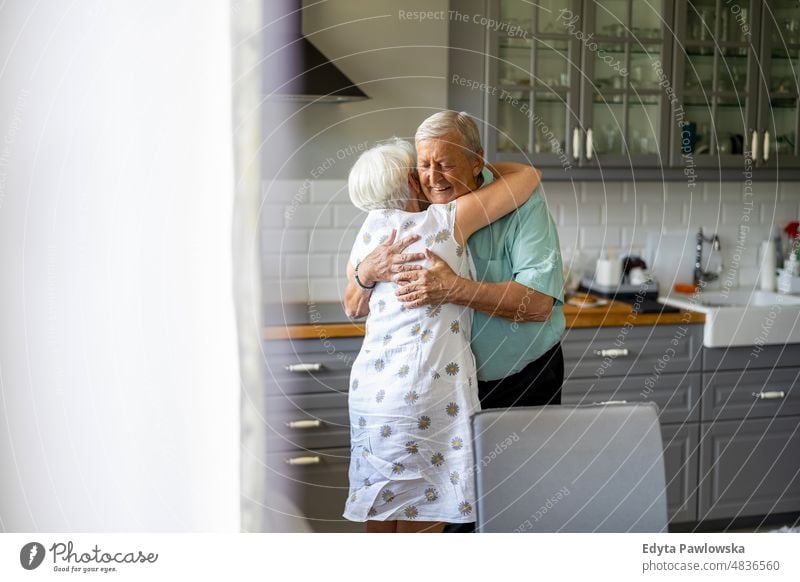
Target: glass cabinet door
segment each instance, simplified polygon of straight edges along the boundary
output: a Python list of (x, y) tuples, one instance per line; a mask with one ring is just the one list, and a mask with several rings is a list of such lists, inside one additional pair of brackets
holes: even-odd
[(800, 167), (800, 149), (797, 138), (800, 127), (800, 109), (798, 84), (800, 77), (800, 10), (796, 1), (784, 0), (775, 0), (764, 5), (761, 18), (763, 40), (761, 44), (762, 64), (759, 80), (759, 132), (756, 138), (758, 165), (776, 167)]
[(582, 153), (583, 165), (603, 167), (612, 166), (665, 165), (668, 140), (668, 102), (661, 84), (664, 75), (669, 75), (671, 59), (671, 40), (670, 29), (672, 2), (665, 0), (611, 0), (585, 3), (583, 39), (580, 44), (583, 58), (582, 95), (581, 113), (585, 144)]
[(671, 113), (673, 128), (672, 150), (673, 164), (679, 167), (687, 165), (725, 167), (741, 167), (747, 163), (745, 157), (749, 156), (755, 130), (758, 94), (756, 82), (757, 72), (757, 46), (760, 0), (741, 0), (735, 3), (724, 0), (689, 0), (677, 3), (676, 18), (676, 38), (674, 56), (676, 64), (674, 77), (676, 101), (673, 105)]
[(489, 28), (490, 43), (495, 49), (490, 54), (489, 70), (489, 85), (486, 89), (489, 105), (489, 119), (496, 119), (496, 129), (487, 136), (488, 151), (496, 151), (498, 159), (518, 159), (523, 155), (539, 166), (571, 166), (572, 135), (569, 130), (577, 116), (580, 61), (576, 37), (571, 32), (571, 19), (580, 13), (580, 2), (576, 0), (539, 0), (535, 3), (524, 0), (501, 0), (489, 3), (491, 17), (498, 25)]

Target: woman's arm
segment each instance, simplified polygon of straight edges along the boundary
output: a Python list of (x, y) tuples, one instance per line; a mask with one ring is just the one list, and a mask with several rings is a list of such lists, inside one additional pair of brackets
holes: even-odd
[[(424, 253), (410, 253), (404, 252), (407, 247), (421, 238), (420, 235), (411, 235), (395, 242), (397, 232), (394, 228), (386, 242), (380, 244), (361, 261), (359, 268), (359, 278), (363, 284), (370, 286), (375, 283), (382, 281), (390, 281), (392, 275), (399, 273), (422, 269), (421, 265), (408, 263), (424, 259)], [(347, 268), (348, 283), (346, 287), (343, 302), (346, 315), (350, 318), (361, 318), (369, 314), (369, 299), (371, 295), (370, 291), (361, 289), (354, 281), (354, 268), (348, 261)]]
[(354, 281), (354, 269), (348, 262), (347, 267), (347, 275), (348, 283), (345, 290), (344, 305), (345, 312), (348, 318), (353, 319), (362, 318), (369, 314), (369, 300), (371, 296), (371, 290), (365, 290), (360, 288)]
[(455, 219), (455, 234), (457, 242), (462, 245), (473, 233), (511, 212), (529, 200), (541, 179), (541, 171), (531, 166), (514, 163), (497, 163), (492, 170), (497, 179), (490, 184), (458, 198), (456, 202), (458, 207)]

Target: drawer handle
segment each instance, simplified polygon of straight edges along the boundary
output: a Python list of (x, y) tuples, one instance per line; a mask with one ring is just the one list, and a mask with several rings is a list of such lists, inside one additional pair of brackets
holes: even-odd
[(322, 422), (318, 419), (304, 419), (300, 420), (295, 420), (286, 422), (286, 426), (291, 429), (306, 429), (319, 428), (322, 426)]
[(321, 457), (314, 455), (316, 456), (304, 456), (288, 458), (285, 462), (290, 465), (296, 466), (300, 466), (315, 465), (321, 463)]
[(752, 395), (755, 398), (760, 400), (773, 399), (780, 399), (785, 397), (785, 391), (767, 391), (765, 392), (753, 392)]
[(627, 400), (608, 400), (610, 401), (594, 402), (591, 404), (595, 405), (610, 405), (627, 404)]
[(625, 357), (629, 355), (629, 350), (626, 348), (609, 348), (605, 349), (594, 350), (594, 356), (617, 358), (615, 357)]
[(286, 371), (295, 373), (320, 372), (323, 368), (323, 364), (319, 363), (300, 363), (298, 364), (289, 364), (285, 366)]

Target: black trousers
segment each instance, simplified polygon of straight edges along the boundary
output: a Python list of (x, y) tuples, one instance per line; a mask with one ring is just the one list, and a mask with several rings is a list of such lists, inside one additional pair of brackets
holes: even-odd
[[(482, 409), (495, 408), (506, 408), (520, 406), (559, 405), (561, 401), (561, 393), (564, 375), (564, 361), (560, 342), (539, 358), (517, 373), (499, 380), (478, 382), (479, 396)], [(444, 528), (444, 533), (474, 533), (474, 522), (463, 524), (449, 524)]]

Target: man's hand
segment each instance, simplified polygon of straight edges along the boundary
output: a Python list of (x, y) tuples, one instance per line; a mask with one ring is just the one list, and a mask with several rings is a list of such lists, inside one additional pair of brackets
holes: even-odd
[(395, 243), (397, 231), (393, 229), (387, 240), (378, 246), (362, 260), (359, 266), (359, 278), (363, 284), (369, 286), (378, 281), (390, 281), (395, 274), (422, 269), (421, 265), (411, 265), (406, 263), (426, 258), (424, 253), (405, 253), (404, 250), (410, 245), (421, 238), (420, 235), (411, 235)]
[(399, 284), (399, 288), (395, 291), (396, 295), (406, 308), (414, 308), (432, 304), (449, 303), (451, 295), (455, 289), (460, 279), (445, 261), (430, 250), (426, 250), (425, 255), (431, 263), (430, 267), (400, 273), (393, 276), (392, 280)]

